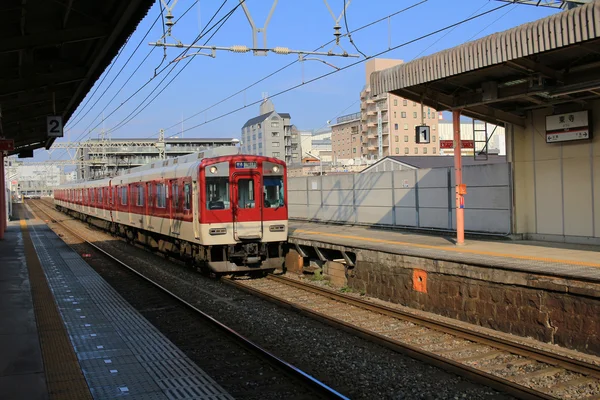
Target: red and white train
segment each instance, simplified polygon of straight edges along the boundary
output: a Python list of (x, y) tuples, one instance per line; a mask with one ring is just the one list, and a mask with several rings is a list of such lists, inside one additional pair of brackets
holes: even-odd
[(288, 226), (286, 167), (285, 162), (272, 158), (240, 154), (236, 147), (221, 147), (194, 154), (156, 162), (129, 170), (124, 174), (111, 178), (66, 184), (57, 188), (54, 193), (55, 207), (103, 229), (124, 237), (130, 242), (138, 242), (170, 256), (178, 257), (203, 269), (218, 274), (266, 272), (282, 266), (284, 259), (284, 245), (287, 240)]

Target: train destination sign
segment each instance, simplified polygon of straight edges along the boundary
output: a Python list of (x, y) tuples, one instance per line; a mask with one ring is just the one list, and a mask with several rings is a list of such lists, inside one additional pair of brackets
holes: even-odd
[(591, 139), (592, 136), (589, 121), (589, 111), (582, 111), (564, 114), (552, 115), (546, 117), (546, 143), (555, 143), (572, 141), (585, 140)]
[(249, 162), (245, 161), (243, 162), (236, 162), (235, 166), (237, 170), (238, 169), (253, 169), (257, 168), (257, 162)]

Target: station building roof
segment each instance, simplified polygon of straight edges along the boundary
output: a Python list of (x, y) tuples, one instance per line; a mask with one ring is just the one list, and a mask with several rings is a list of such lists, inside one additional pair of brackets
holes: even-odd
[(15, 141), (15, 150), (11, 154), (43, 147), (49, 148), (55, 139), (47, 137), (46, 116), (58, 115), (63, 117), (63, 125), (67, 123), (79, 105), (153, 4), (155, 0), (2, 0), (0, 7), (0, 106), (1, 111), (0, 126), (0, 135)]
[(370, 79), (371, 94), (377, 96), (389, 92), (426, 105), (441, 111), (461, 109), (463, 115), (497, 124), (506, 122), (524, 126), (527, 110), (570, 104), (581, 105), (600, 96), (600, 0), (596, 0), (585, 5), (498, 33), (400, 65), (371, 74)]

